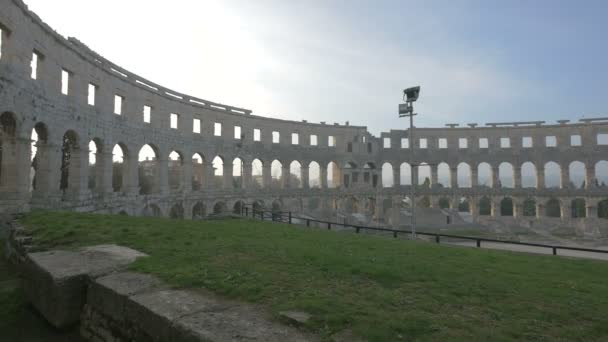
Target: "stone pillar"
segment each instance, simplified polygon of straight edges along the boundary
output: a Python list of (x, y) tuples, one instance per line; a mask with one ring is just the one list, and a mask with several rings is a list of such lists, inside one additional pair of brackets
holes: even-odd
[(500, 203), (498, 203), (494, 197), (491, 197), (490, 199), (491, 207), (491, 211), (490, 216), (492, 217), (496, 217), (500, 216)]
[(232, 166), (224, 164), (223, 170), (222, 183), (222, 189), (226, 190), (230, 189), (233, 189), (233, 170), (234, 164), (232, 164)]
[(520, 166), (516, 166), (513, 168), (514, 172), (514, 188), (518, 189), (522, 187), (522, 177), (521, 168)]
[(203, 171), (204, 175), (203, 179), (203, 183), (202, 187), (205, 189), (210, 190), (210, 191), (215, 189), (215, 170), (212, 163), (210, 162), (206, 162), (208, 163), (203, 163)]
[(513, 217), (515, 218), (519, 218), (523, 216), (523, 203), (513, 200)]
[(241, 176), (242, 180), (242, 187), (243, 189), (247, 189), (251, 187), (252, 179), (252, 163), (243, 161), (242, 167), (242, 172)]
[(400, 225), (400, 209), (401, 205), (400, 198), (395, 196), (396, 197), (392, 197), (392, 205), (391, 214), (392, 228), (395, 229), (399, 229)]
[(31, 186), (30, 174), (31, 158), (31, 139), (26, 139), (18, 138), (16, 142), (16, 153), (15, 168), (16, 176), (15, 178), (16, 190), (20, 198), (28, 198)]
[(307, 166), (302, 166), (301, 169), (301, 178), (302, 188), (307, 189), (309, 188), (309, 167)]
[[(430, 167), (429, 165), (431, 176), (431, 187), (436, 187), (439, 182), (438, 181), (438, 174), (437, 165), (431, 165)], [(414, 179), (417, 184), (418, 181), (418, 167), (416, 167), (415, 177)]]
[(471, 187), (477, 187), (478, 185), (478, 171), (477, 167), (471, 167)]
[[(400, 166), (394, 166), (393, 169), (393, 186), (396, 187), (400, 186)], [(351, 177), (351, 181), (352, 183), (352, 179)]]
[[(587, 205), (586, 212), (586, 217), (589, 218), (598, 218), (597, 203), (591, 203)], [(589, 203), (590, 202), (588, 200), (587, 203)]]
[(131, 195), (138, 195), (140, 191), (139, 182), (139, 164), (137, 155), (130, 155), (127, 157), (126, 155), (122, 166), (126, 168), (123, 173), (123, 191)]
[(560, 163), (560, 175), (561, 173), (560, 182), (560, 188), (562, 189), (566, 189), (570, 187), (570, 182), (569, 167), (567, 164), (564, 168)]
[(545, 216), (545, 208), (544, 206), (539, 199), (536, 199), (536, 217), (540, 219), (541, 218)]
[(34, 161), (36, 170), (35, 177), (33, 181), (34, 187), (32, 198), (37, 199), (46, 198), (51, 191), (55, 191), (58, 189), (58, 185), (53, 187), (51, 183), (51, 160), (57, 160), (61, 157), (57, 156), (56, 147), (39, 141), (36, 146), (37, 150)]
[(478, 198), (472, 198), (469, 202), (469, 206), (470, 212), (472, 216), (473, 222), (476, 222), (478, 218), (479, 214), (477, 206), (477, 204), (479, 200)]
[(291, 177), (290, 168), (291, 167), (283, 165), (285, 166), (282, 166), (282, 188), (286, 189), (289, 188), (290, 188), (290, 179)]
[(111, 152), (107, 152), (109, 147), (104, 146), (103, 151), (96, 154), (96, 163), (97, 163), (95, 171), (96, 171), (96, 192), (104, 194), (109, 194), (113, 193), (113, 187), (112, 183), (113, 175), (113, 156)]
[(568, 219), (571, 218), (571, 201), (563, 199), (562, 198), (560, 205), (561, 216), (562, 220)]
[(545, 173), (544, 166), (541, 166), (537, 168), (537, 189), (540, 189), (545, 188)]
[[(327, 167), (321, 166), (320, 167), (320, 175), (321, 187), (322, 189), (326, 189), (328, 187), (327, 174)], [(381, 180), (380, 183), (381, 185)]]
[(491, 168), (492, 172), (492, 187), (495, 188), (500, 188), (499, 181), (499, 168), (497, 167), (492, 166)]
[(66, 198), (79, 200), (89, 194), (88, 187), (89, 164), (88, 161), (88, 148), (76, 148), (71, 151), (69, 164), (68, 177), (68, 184), (65, 192)]
[(596, 176), (595, 171), (595, 166), (591, 162), (587, 162), (586, 164), (585, 162), (585, 170), (586, 174), (585, 177), (585, 181), (586, 189), (591, 189), (595, 187), (595, 180)]
[(458, 187), (457, 182), (457, 168), (450, 168), (450, 186), (452, 189), (456, 189)]
[(18, 173), (17, 168), (17, 141), (13, 138), (11, 139), (6, 139), (2, 140), (2, 160), (0, 165), (1, 169), (0, 178), (0, 188), (2, 192), (8, 192), (13, 193), (17, 191), (17, 177)]
[(263, 164), (263, 179), (264, 187), (266, 188), (270, 188), (272, 183), (271, 167), (271, 163), (267, 162)]
[(193, 168), (192, 159), (184, 158), (182, 165), (182, 171), (181, 188), (183, 192), (184, 193), (188, 194), (188, 193), (192, 192), (192, 170)]
[(158, 182), (158, 191), (160, 194), (167, 195), (170, 190), (168, 180), (168, 158), (156, 159), (156, 167), (158, 171), (158, 177), (155, 177)]

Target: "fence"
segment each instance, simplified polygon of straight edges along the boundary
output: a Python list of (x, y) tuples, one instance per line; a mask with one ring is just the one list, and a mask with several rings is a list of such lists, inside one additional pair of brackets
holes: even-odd
[[(331, 230), (334, 227), (340, 226), (344, 228), (354, 229), (357, 234), (365, 230), (391, 233), (395, 239), (401, 234), (411, 234), (411, 232), (381, 227), (373, 227), (347, 224), (294, 216), (291, 211), (287, 212), (277, 211), (267, 211), (243, 206), (241, 211), (241, 215), (246, 217), (257, 218), (264, 220), (271, 220), (275, 222), (281, 222), (289, 224), (293, 224), (294, 220), (306, 221), (305, 226), (310, 227), (312, 223), (317, 223), (321, 225), (326, 225), (327, 230)], [(515, 245), (546, 248), (551, 249), (553, 255), (558, 255), (557, 250), (565, 250), (608, 254), (608, 250), (552, 245), (536, 243), (512, 241), (495, 239), (456, 235), (425, 232), (416, 232), (416, 235), (433, 237), (436, 244), (441, 243), (441, 238), (450, 238), (471, 241), (475, 241), (477, 248), (481, 248), (482, 242), (505, 244), (506, 245)]]

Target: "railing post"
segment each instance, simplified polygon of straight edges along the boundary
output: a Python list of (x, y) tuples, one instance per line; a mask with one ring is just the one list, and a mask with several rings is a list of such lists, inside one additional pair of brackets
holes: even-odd
[(557, 248), (556, 247), (552, 247), (552, 249), (553, 255), (557, 255)]
[(293, 212), (289, 211), (289, 215), (288, 222), (290, 224), (292, 224), (292, 213)]
[(481, 240), (477, 239), (476, 241), (476, 245), (479, 249), (481, 246)]
[(441, 236), (437, 235), (435, 237), (435, 241), (438, 245), (440, 242), (440, 237)]

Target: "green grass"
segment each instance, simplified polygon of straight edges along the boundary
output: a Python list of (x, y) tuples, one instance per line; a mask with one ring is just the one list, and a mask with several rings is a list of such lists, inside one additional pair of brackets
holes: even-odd
[(150, 254), (132, 265), (134, 270), (156, 274), (173, 286), (184, 288), (206, 288), (227, 297), (264, 304), (273, 314), (283, 310), (301, 310), (313, 314), (313, 319), (304, 327), (327, 338), (345, 328), (362, 337), (374, 341), (419, 340), (480, 340), (594, 341), (608, 339), (608, 263), (604, 262), (466, 248), (439, 246), (429, 243), (398, 240), (380, 236), (345, 234), (249, 220), (190, 221), (54, 212), (33, 212), (21, 220), (34, 234), (34, 241), (39, 249), (68, 248), (105, 243), (118, 243)]

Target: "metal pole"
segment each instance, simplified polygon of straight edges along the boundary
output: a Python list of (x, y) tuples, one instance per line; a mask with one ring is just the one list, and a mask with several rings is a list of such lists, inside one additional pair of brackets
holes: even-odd
[(410, 169), (411, 177), (411, 196), (410, 200), (411, 204), (411, 235), (412, 239), (416, 239), (416, 223), (415, 208), (416, 204), (415, 199), (415, 192), (417, 180), (414, 175), (417, 175), (417, 169), (417, 165), (414, 164), (414, 150), (415, 146), (413, 118), (414, 114), (413, 109), (409, 116), (410, 120), (410, 129), (409, 133), (410, 145), (410, 161), (411, 171)]

